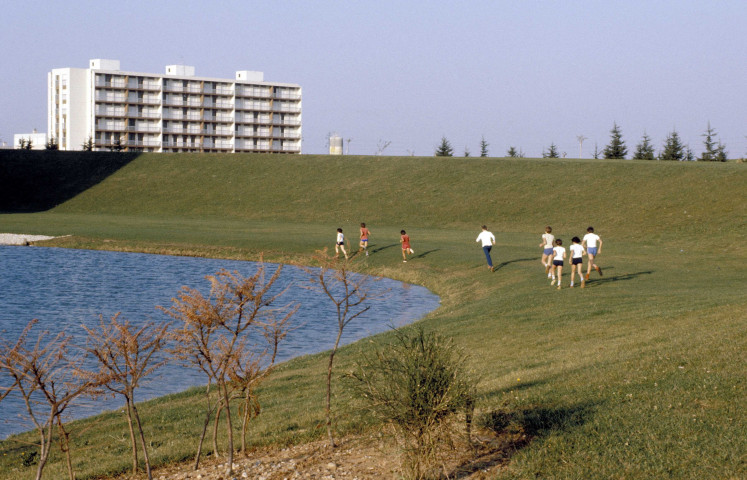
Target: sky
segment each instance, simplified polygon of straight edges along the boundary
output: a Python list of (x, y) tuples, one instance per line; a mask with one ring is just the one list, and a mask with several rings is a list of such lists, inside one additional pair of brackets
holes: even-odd
[[(613, 123), (619, 125), (630, 156), (645, 132), (659, 150), (672, 130), (699, 156), (709, 121), (732, 158), (747, 156), (747, 1), (735, 0), (518, 1), (263, 1), (43, 1), (5, 3), (0, 31), (0, 140), (12, 143), (13, 134), (46, 130), (46, 75), (52, 68), (85, 67), (92, 58), (119, 59), (123, 70), (163, 74), (166, 64), (194, 65), (198, 77), (234, 78), (236, 70), (262, 70), (266, 81), (301, 84), (303, 91), (303, 153), (326, 153), (329, 133), (339, 133), (349, 154), (432, 155), (444, 136), (458, 154), (479, 155), (481, 138), (486, 139), (490, 156), (503, 156), (512, 145), (529, 157), (539, 157), (552, 143), (566, 156), (590, 158), (596, 146), (601, 151), (609, 142)], [(580, 153), (578, 136), (586, 137)]]

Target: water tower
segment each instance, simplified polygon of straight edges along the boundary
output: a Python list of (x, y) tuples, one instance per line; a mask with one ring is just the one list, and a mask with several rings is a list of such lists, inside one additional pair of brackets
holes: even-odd
[(329, 141), (329, 155), (343, 155), (343, 138), (336, 134), (330, 136)]

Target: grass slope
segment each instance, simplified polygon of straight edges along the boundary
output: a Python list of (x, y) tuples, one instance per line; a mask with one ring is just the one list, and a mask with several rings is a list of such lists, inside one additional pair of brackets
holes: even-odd
[[(315, 249), (331, 245), (338, 225), (354, 240), (360, 220), (370, 224), (373, 255), (357, 265), (361, 271), (425, 285), (441, 296), (443, 306), (424, 320), (425, 325), (451, 336), (471, 353), (471, 365), (481, 378), (479, 408), (489, 419), (494, 412), (509, 413), (530, 441), (516, 447), (497, 474), (501, 478), (745, 478), (745, 367), (747, 344), (744, 250), (747, 171), (741, 164), (720, 164), (575, 160), (426, 158), (227, 155), (152, 155), (143, 154), (47, 212), (0, 215), (2, 231), (65, 235), (55, 245), (254, 259), (263, 251), (267, 260), (304, 264)], [(251, 440), (257, 444), (299, 442), (322, 435), (324, 363), (320, 354), (287, 362), (260, 391), (263, 412), (252, 427)], [(600, 260), (605, 277), (594, 276), (586, 289), (550, 289), (539, 262), (539, 237), (547, 223), (566, 241), (592, 224), (605, 242)], [(188, 458), (200, 420), (199, 390), (143, 404), (156, 463)], [(80, 479), (128, 469), (126, 429), (121, 415), (108, 415), (101, 419), (76, 422), (75, 460)], [(0, 443), (0, 475), (31, 479), (32, 469), (19, 467), (19, 455), (32, 449), (24, 435)], [(475, 238), (483, 222), (498, 236), (495, 273), (488, 272)], [(338, 390), (339, 430), (355, 431), (366, 428), (366, 420)], [(410, 233), (417, 256), (405, 265), (399, 260), (398, 231), (403, 227)], [(366, 341), (345, 348), (338, 360), (342, 372)], [(65, 472), (58, 457), (49, 472)]]

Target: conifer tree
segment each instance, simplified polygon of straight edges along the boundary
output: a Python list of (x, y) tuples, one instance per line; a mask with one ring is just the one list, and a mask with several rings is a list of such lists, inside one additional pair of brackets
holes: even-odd
[(701, 161), (727, 161), (727, 154), (725, 150), (725, 146), (719, 140), (717, 144), (715, 137), (717, 134), (708, 121), (707, 131), (701, 136), (705, 138), (703, 142), (705, 149), (700, 158), (698, 159)]
[(517, 151), (515, 147), (511, 146), (508, 150), (507, 152), (507, 156), (513, 158), (517, 158), (520, 156), (518, 151)]
[(635, 160), (655, 160), (655, 153), (653, 145), (649, 136), (644, 132), (641, 142), (637, 146), (632, 158)]
[(667, 137), (662, 151), (659, 156), (659, 160), (668, 161), (683, 161), (685, 158), (685, 149), (682, 143), (676, 130), (673, 130)]
[(624, 141), (622, 139), (622, 134), (619, 126), (615, 123), (613, 123), (613, 128), (610, 132), (611, 136), (610, 142), (603, 152), (605, 159), (624, 159), (627, 154), (627, 148)]
[(488, 155), (488, 147), (489, 145), (484, 136), (483, 136), (480, 143), (480, 157), (487, 157)]
[(442, 139), (441, 143), (437, 149), (436, 148), (435, 156), (446, 156), (450, 157), (453, 156), (453, 149), (449, 141), (448, 141), (445, 136)]
[(543, 158), (559, 158), (559, 154), (557, 148), (557, 146), (552, 142), (546, 153), (543, 149), (543, 155), (542, 153)]

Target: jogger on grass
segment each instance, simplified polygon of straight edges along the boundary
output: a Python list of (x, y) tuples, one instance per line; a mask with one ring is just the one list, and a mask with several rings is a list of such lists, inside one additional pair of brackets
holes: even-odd
[(588, 265), (587, 272), (585, 276), (585, 280), (589, 281), (589, 277), (592, 267), (602, 276), (602, 271), (600, 267), (595, 264), (595, 257), (599, 254), (601, 254), (602, 242), (601, 238), (596, 234), (594, 232), (594, 228), (590, 226), (587, 229), (587, 233), (583, 238), (582, 245), (587, 249), (588, 261)]
[(414, 252), (410, 245), (410, 239), (409, 235), (407, 235), (405, 230), (401, 230), (401, 236), (400, 241), (402, 245), (402, 251), (403, 263), (407, 263), (406, 254), (414, 254)]
[(345, 248), (344, 243), (344, 236), (342, 228), (337, 228), (337, 234), (335, 248), (336, 257), (340, 256), (339, 255), (339, 250), (341, 250), (345, 257), (345, 259), (348, 259), (348, 255)]
[(495, 237), (492, 233), (488, 231), (487, 226), (483, 225), (481, 233), (477, 236), (476, 242), (482, 242), (482, 248), (487, 260), (488, 268), (493, 272), (493, 265), (490, 253), (493, 245), (495, 245)]
[(585, 253), (583, 246), (580, 244), (581, 240), (576, 236), (572, 238), (572, 245), (570, 246), (571, 256), (571, 272), (570, 287), (573, 288), (575, 275), (577, 272), (581, 283), (581, 288), (585, 288), (585, 279), (582, 273), (582, 258)]
[[(557, 290), (561, 289), (562, 272), (565, 256), (566, 258), (566, 249), (562, 247), (562, 243), (563, 243), (561, 239), (556, 239), (555, 242), (556, 245), (553, 249), (554, 255), (553, 259), (552, 274), (552, 279), (551, 286), (555, 284), (557, 279)], [(556, 270), (557, 272), (557, 278), (556, 277)]]
[(545, 234), (542, 235), (542, 242), (539, 246), (543, 248), (543, 253), (541, 261), (545, 268), (545, 272), (550, 279), (550, 270), (552, 265), (551, 258), (553, 254), (554, 241), (554, 237), (551, 226), (545, 226)]
[(366, 223), (360, 223), (360, 235), (359, 252), (364, 250), (367, 257), (369, 254), (367, 250), (368, 242), (368, 237), (371, 233), (366, 227)]

